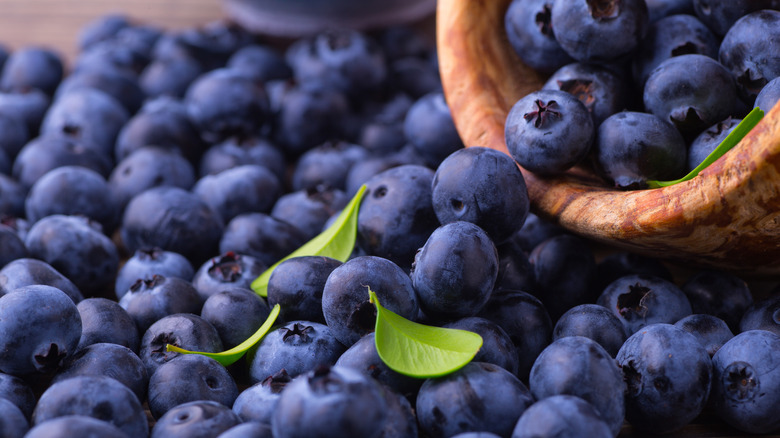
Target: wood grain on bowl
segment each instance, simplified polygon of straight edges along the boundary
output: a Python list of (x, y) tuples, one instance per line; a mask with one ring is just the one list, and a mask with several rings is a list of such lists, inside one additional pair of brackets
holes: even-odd
[[(579, 167), (560, 177), (543, 178), (523, 169), (534, 211), (543, 217), (554, 220), (575, 233), (601, 242), (653, 256), (675, 259), (695, 266), (726, 269), (747, 276), (766, 276), (780, 273), (780, 121), (779, 104), (731, 151), (690, 181), (665, 188), (627, 192), (613, 189), (604, 180)], [(508, 153), (504, 139), (504, 123), (511, 106), (522, 96), (541, 87), (545, 78), (522, 63), (509, 44), (504, 29), (504, 14), (511, 0), (450, 0), (437, 2), (437, 42), (443, 87), (457, 129), (466, 146), (485, 146)]]

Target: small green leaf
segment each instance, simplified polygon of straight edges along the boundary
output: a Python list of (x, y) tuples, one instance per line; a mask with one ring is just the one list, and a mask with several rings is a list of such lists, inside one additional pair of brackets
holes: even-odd
[(375, 330), (375, 342), (378, 353), (383, 362), (394, 371), (411, 377), (424, 378), (438, 377), (456, 371), (471, 361), (480, 349), (483, 341), (480, 335), (469, 331), (424, 325), (410, 321), (381, 306), (375, 293), (369, 289), (370, 301), (375, 304), (377, 311)]
[(698, 175), (704, 169), (710, 165), (741, 141), (753, 127), (763, 118), (764, 112), (757, 107), (751, 111), (701, 163), (687, 175), (680, 179), (669, 181), (659, 181), (651, 180), (647, 181), (648, 188), (656, 188), (665, 187), (689, 180)]
[(215, 359), (224, 366), (228, 366), (239, 360), (246, 352), (263, 338), (271, 328), (280, 313), (280, 305), (276, 304), (272, 309), (267, 319), (257, 331), (249, 338), (237, 346), (224, 352), (216, 353), (189, 351), (170, 344), (166, 344), (166, 350), (186, 354), (200, 354)]
[(260, 296), (266, 297), (268, 282), (273, 271), (279, 264), (286, 260), (294, 257), (309, 256), (324, 256), (345, 262), (353, 252), (357, 233), (357, 222), (358, 208), (366, 189), (363, 184), (347, 206), (342, 211), (332, 225), (308, 242), (266, 270), (252, 282), (251, 287)]

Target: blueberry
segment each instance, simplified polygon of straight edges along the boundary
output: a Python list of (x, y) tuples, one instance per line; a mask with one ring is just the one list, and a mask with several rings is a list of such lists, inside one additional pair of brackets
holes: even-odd
[[(238, 395), (238, 389), (235, 381), (226, 369), (214, 359), (198, 354), (188, 354), (179, 356), (159, 366), (149, 378), (148, 397), (149, 408), (154, 418), (161, 420), (162, 416), (176, 406), (190, 402), (206, 400), (217, 402), (229, 409)], [(233, 417), (238, 417), (230, 411)]]
[(329, 141), (307, 151), (298, 158), (292, 176), (292, 189), (296, 191), (310, 189), (322, 185), (341, 190), (346, 190), (346, 181), (349, 171), (353, 165), (365, 159), (368, 155), (367, 150), (361, 146), (341, 141)]
[(611, 283), (598, 298), (597, 303), (605, 307), (621, 320), (629, 335), (633, 334), (645, 326), (654, 323), (665, 323), (672, 324), (686, 316), (692, 313), (690, 302), (682, 291), (673, 283), (651, 275), (629, 275), (620, 278)]
[(495, 285), (494, 290), (502, 289), (507, 290), (533, 290), (534, 278), (533, 270), (529, 260), (528, 254), (514, 239), (510, 238), (511, 239), (497, 246), (499, 258), (499, 270)]
[(159, 274), (155, 274), (152, 276), (137, 280), (122, 296), (119, 303), (136, 324), (139, 333), (143, 333), (155, 322), (166, 316), (178, 313), (199, 313), (201, 306), (201, 299), (197, 291), (189, 281), (174, 277), (168, 278)]
[(0, 435), (7, 438), (22, 438), (29, 431), (29, 423), (23, 412), (13, 403), (9, 400), (0, 398)]
[(133, 392), (119, 381), (107, 376), (76, 376), (51, 385), (40, 397), (33, 414), (32, 424), (37, 425), (52, 419), (69, 415), (84, 415), (108, 422), (119, 428), (129, 436), (147, 436), (149, 428), (146, 415), (140, 402)]
[(280, 183), (286, 183), (287, 163), (280, 149), (266, 139), (256, 136), (250, 137), (232, 137), (208, 148), (200, 159), (199, 174), (202, 176), (219, 173), (227, 169), (247, 164), (252, 164), (265, 167), (275, 175)]
[(273, 438), (270, 425), (253, 422), (247, 422), (238, 424), (230, 428), (219, 434), (216, 438)]
[(55, 287), (62, 290), (75, 304), (83, 300), (83, 296), (77, 287), (66, 277), (47, 263), (41, 260), (30, 258), (21, 258), (10, 262), (0, 270), (0, 296), (4, 295), (20, 287), (34, 285), (46, 285)]
[[(232, 22), (225, 20), (215, 20), (199, 26), (186, 28), (174, 33), (175, 44), (179, 45), (180, 49), (193, 56), (208, 70), (212, 70), (224, 66), (232, 53), (250, 44), (253, 40), (253, 36), (245, 29)], [(158, 51), (154, 54), (158, 57), (165, 57), (165, 53)], [(160, 49), (155, 46), (155, 50)]]
[(555, 38), (561, 46), (570, 56), (579, 61), (598, 63), (608, 62), (629, 54), (636, 48), (646, 32), (648, 21), (648, 12), (645, 1), (636, 0), (626, 1), (560, 0), (554, 0), (551, 10), (551, 22)]
[(446, 376), (426, 380), (419, 391), (416, 401), (417, 414), (421, 432), (431, 437), (446, 437), (469, 431), (481, 431), (494, 433), (503, 436), (508, 436), (521, 415), (533, 402), (533, 397), (527, 387), (516, 376), (496, 365), (478, 362), (471, 362), (459, 370)]
[(174, 187), (155, 187), (147, 190), (133, 197), (124, 212), (120, 233), (122, 241), (127, 250), (133, 252), (140, 248), (156, 246), (166, 250), (182, 254), (193, 263), (201, 264), (215, 253), (223, 230), (223, 224), (218, 214), (212, 210), (194, 194), (183, 189)]
[(481, 317), (467, 317), (452, 322), (445, 325), (445, 327), (470, 331), (478, 334), (483, 338), (483, 343), (476, 355), (472, 360), (478, 362), (485, 362), (500, 366), (514, 375), (517, 375), (519, 365), (519, 361), (517, 349), (509, 336), (504, 329), (494, 322)]
[(55, 214), (41, 219), (33, 225), (26, 236), (25, 243), (32, 256), (43, 260), (67, 277), (87, 296), (99, 296), (108, 297), (113, 295), (114, 281), (118, 270), (119, 260), (118, 249), (111, 239), (102, 232), (100, 225), (82, 216), (70, 216)]
[(281, 317), (286, 321), (301, 320), (325, 323), (322, 307), (322, 296), (326, 281), (331, 272), (343, 263), (330, 257), (314, 256), (305, 256), (303, 257), (294, 257), (284, 261), (275, 268), (268, 281), (267, 296), (269, 306), (281, 305)]
[(382, 306), (410, 320), (416, 319), (418, 311), (418, 299), (408, 275), (400, 268), (389, 260), (373, 256), (360, 256), (352, 259), (333, 270), (326, 282), (323, 290), (322, 307), (325, 320), (336, 338), (346, 346), (350, 346), (366, 334), (374, 330), (376, 318), (376, 307), (369, 300), (368, 288), (375, 292)]
[(110, 422), (104, 421), (85, 415), (67, 415), (50, 419), (31, 428), (25, 437), (32, 438), (66, 438), (76, 436), (98, 436), (106, 438), (129, 438), (127, 433)]
[(780, 78), (776, 78), (771, 80), (765, 85), (763, 87), (756, 97), (754, 106), (762, 109), (765, 113), (771, 110), (777, 103), (780, 98)]
[(516, 424), (511, 436), (513, 438), (552, 437), (560, 438), (593, 437), (609, 438), (615, 435), (595, 408), (591, 404), (579, 397), (572, 395), (554, 395), (538, 401), (526, 409)]
[(283, 368), (278, 372), (247, 388), (240, 392), (233, 404), (232, 409), (244, 422), (251, 423), (258, 423), (270, 426), (272, 416), (281, 393), (284, 389), (292, 380), (292, 379)]
[(451, 113), (442, 92), (432, 92), (417, 99), (406, 114), (403, 127), (405, 137), (413, 147), (424, 159), (428, 166), (435, 168), (450, 154), (464, 146), (455, 128)]
[(82, 325), (76, 305), (65, 293), (55, 287), (43, 285), (31, 285), (18, 288), (0, 297), (0, 350), (7, 352), (0, 359), (0, 370), (5, 373), (16, 375), (23, 375), (36, 372), (45, 373), (56, 370), (66, 358), (74, 353), (78, 345)]
[(17, 259), (27, 258), (29, 254), (24, 242), (17, 232), (12, 228), (8, 226), (0, 224), (0, 268)]
[(456, 221), (441, 226), (433, 232), (415, 258), (411, 278), (420, 303), (421, 310), (429, 317), (440, 319), (475, 316), (490, 298), (498, 273), (498, 254), (495, 246), (485, 231), (470, 222)]
[(563, 49), (555, 38), (555, 31), (552, 27), (551, 18), (552, 0), (514, 0), (509, 5), (504, 17), (504, 25), (507, 37), (513, 49), (525, 64), (535, 70), (546, 73), (550, 73), (573, 60)]
[(767, 433), (778, 430), (780, 423), (776, 408), (780, 402), (780, 368), (777, 363), (780, 359), (780, 338), (777, 334), (762, 330), (749, 330), (739, 334), (724, 344), (712, 358), (713, 374), (711, 398), (717, 415), (730, 425), (741, 431), (753, 434)]
[[(4, 151), (9, 161), (14, 159), (25, 144), (31, 139), (29, 131), (24, 119), (19, 115), (12, 113), (0, 112), (0, 139), (0, 150)], [(2, 173), (10, 174), (7, 170)], [(10, 168), (9, 165), (4, 167)]]
[(357, 221), (357, 243), (367, 254), (387, 258), (403, 268), (408, 269), (413, 263), (415, 254), (439, 225), (432, 203), (432, 194), (431, 185), (434, 173), (431, 169), (423, 166), (410, 164), (396, 167), (380, 172), (365, 182), (366, 191), (359, 209)]
[(249, 289), (253, 281), (267, 269), (266, 265), (253, 257), (239, 254), (232, 252), (227, 252), (211, 259), (202, 265), (193, 276), (192, 283), (200, 296), (201, 302), (205, 302), (209, 297), (227, 288), (237, 287)]
[(17, 114), (24, 122), (27, 127), (30, 138), (34, 137), (39, 131), (40, 124), (50, 104), (51, 99), (47, 94), (40, 90), (34, 89), (27, 89), (14, 92), (4, 92), (0, 91), (0, 111), (9, 114)]
[(128, 348), (134, 352), (139, 352), (140, 336), (134, 320), (117, 302), (106, 298), (89, 298), (78, 302), (77, 307), (82, 323), (82, 331), (78, 346), (79, 351), (90, 345), (98, 343), (110, 343), (120, 345)]
[(0, 78), (0, 90), (13, 92), (32, 88), (36, 88), (51, 96), (63, 77), (64, 71), (63, 61), (60, 55), (52, 50), (38, 47), (24, 47), (12, 52), (3, 66)]
[(305, 190), (289, 192), (279, 198), (271, 211), (271, 216), (289, 223), (299, 229), (304, 235), (306, 240), (310, 240), (321, 232), (329, 218), (340, 211), (350, 200), (342, 190), (330, 188), (323, 186), (318, 186)]
[(564, 394), (578, 396), (591, 404), (608, 426), (613, 436), (617, 436), (624, 421), (625, 409), (622, 396), (626, 388), (621, 371), (612, 357), (600, 344), (588, 338), (579, 336), (567, 336), (556, 340), (544, 349), (536, 359), (530, 373), (529, 388), (535, 399), (540, 400), (551, 396)]
[(264, 300), (250, 289), (235, 287), (225, 289), (210, 296), (204, 303), (200, 313), (203, 318), (215, 327), (225, 348), (232, 348), (243, 342), (256, 332), (269, 316), (271, 310)]
[(594, 304), (580, 304), (569, 309), (557, 321), (553, 329), (553, 341), (564, 337), (573, 336), (582, 336), (593, 340), (603, 347), (610, 355), (614, 357), (628, 336), (625, 328), (619, 318), (602, 306)]
[(30, 419), (36, 402), (36, 397), (31, 387), (20, 378), (9, 374), (0, 373), (0, 399), (6, 399), (16, 406), (22, 412), (26, 419)]
[(566, 229), (553, 222), (539, 217), (530, 210), (523, 225), (523, 226), (510, 237), (511, 241), (521, 250), (529, 254), (534, 247), (551, 237), (558, 235), (567, 233)]
[(321, 365), (333, 365), (346, 348), (337, 340), (332, 329), (325, 325), (308, 321), (291, 321), (267, 334), (259, 344), (247, 356), (247, 360), (250, 365), (250, 374), (253, 382), (260, 382), (284, 369), (292, 377), (307, 373)]
[(115, 287), (116, 296), (120, 299), (135, 282), (139, 279), (151, 278), (155, 273), (167, 277), (176, 277), (188, 281), (192, 280), (194, 273), (193, 265), (183, 255), (173, 252), (163, 250), (157, 247), (149, 247), (136, 250), (131, 257), (126, 259), (120, 268), (116, 278)]
[(748, 307), (743, 314), (739, 324), (739, 332), (758, 329), (770, 331), (776, 334), (780, 335), (780, 294), (776, 293), (780, 288), (776, 288), (774, 294), (767, 298), (755, 302)]
[(96, 43), (114, 38), (120, 30), (132, 26), (130, 19), (126, 15), (118, 13), (113, 13), (100, 16), (91, 20), (87, 23), (79, 30), (77, 38), (77, 44), (80, 50), (86, 50), (92, 45)]
[(505, 139), (512, 158), (525, 169), (539, 174), (553, 174), (563, 172), (583, 160), (589, 151), (594, 140), (594, 121), (584, 104), (573, 95), (564, 91), (547, 89), (530, 93), (519, 100), (513, 105), (507, 116), (505, 128)]
[(683, 14), (694, 15), (693, 4), (692, 0), (645, 0), (648, 8), (649, 21), (652, 23), (670, 15)]
[(616, 359), (622, 369), (627, 388), (625, 395), (626, 411), (626, 419), (634, 427), (646, 433), (666, 433), (679, 429), (693, 420), (700, 414), (708, 398), (712, 377), (712, 363), (707, 352), (695, 336), (670, 324), (657, 323), (648, 325), (629, 337), (619, 351)]
[(223, 432), (228, 430), (240, 423), (240, 419), (227, 407), (217, 402), (205, 400), (196, 400), (172, 408), (156, 422), (151, 432), (150, 438), (206, 438), (215, 437)]
[(387, 403), (381, 387), (377, 382), (355, 370), (343, 367), (318, 367), (291, 382), (282, 392), (273, 415), (271, 423), (274, 438), (319, 438), (351, 436), (369, 438), (379, 437), (382, 425), (387, 419)]
[(389, 66), (388, 79), (387, 78), (389, 88), (402, 92), (416, 99), (428, 94), (442, 91), (442, 87), (441, 80), (438, 69), (426, 59), (415, 57), (398, 58), (392, 61)]
[(735, 0), (727, 2), (714, 1), (710, 0), (693, 0), (693, 6), (696, 16), (703, 22), (717, 35), (722, 37), (731, 29), (738, 19), (749, 13), (763, 9), (767, 9), (772, 8), (772, 0)]
[(722, 345), (734, 336), (725, 321), (713, 315), (701, 314), (692, 314), (677, 321), (674, 325), (681, 328), (697, 337), (703, 347), (707, 350), (708, 354), (712, 357)]
[(115, 379), (133, 391), (139, 401), (145, 400), (149, 378), (141, 359), (130, 349), (120, 345), (109, 343), (96, 343), (81, 348), (73, 355), (67, 358), (52, 380), (52, 384), (71, 378), (79, 376), (106, 376)]
[(277, 129), (275, 140), (288, 155), (296, 156), (333, 138), (341, 137), (343, 130), (342, 126), (343, 120), (348, 114), (350, 110), (349, 104), (344, 94), (334, 89), (305, 89), (298, 85), (293, 85), (279, 97), (279, 107), (276, 111), (275, 125)]
[(599, 126), (594, 146), (594, 155), (598, 172), (618, 188), (633, 189), (646, 187), (646, 180), (670, 180), (682, 177), (685, 169), (687, 147), (684, 138), (674, 126), (653, 114), (628, 111), (623, 111), (610, 116)]
[(215, 328), (202, 317), (192, 314), (185, 314), (179, 313), (164, 317), (152, 324), (144, 334), (141, 340), (139, 355), (147, 369), (147, 373), (150, 377), (161, 365), (181, 355), (180, 353), (166, 351), (166, 345), (171, 344), (181, 348), (193, 351), (216, 352), (223, 352), (223, 346), (218, 333)]
[[(665, 121), (670, 122), (687, 138), (693, 138), (707, 128), (731, 115), (734, 111), (737, 101), (736, 85), (728, 70), (715, 59), (699, 54), (687, 54), (670, 58), (662, 62), (650, 72), (644, 87), (643, 100), (646, 110)], [(690, 72), (696, 72), (695, 76)]]
[(257, 212), (268, 213), (282, 193), (282, 185), (274, 173), (266, 167), (252, 164), (246, 164), (224, 170), (216, 174), (203, 176), (195, 184), (192, 190), (200, 199), (220, 215), (223, 222), (227, 223), (239, 214)]
[(287, 79), (292, 77), (292, 70), (285, 60), (283, 54), (279, 53), (276, 49), (268, 45), (252, 44), (241, 48), (233, 53), (227, 61), (226, 67), (239, 71), (254, 80), (263, 83), (273, 80)]
[(733, 332), (739, 332), (739, 322), (748, 307), (753, 304), (753, 297), (747, 282), (736, 275), (721, 271), (708, 270), (697, 273), (690, 277), (681, 287), (690, 302), (693, 313), (714, 315), (725, 321)]
[(609, 284), (621, 277), (628, 275), (638, 274), (653, 275), (669, 281), (673, 281), (672, 273), (662, 260), (633, 252), (625, 251), (615, 251), (601, 258), (597, 263), (596, 282), (595, 288), (600, 292), (604, 290)]
[[(102, 91), (116, 99), (130, 114), (134, 114), (142, 105), (146, 96), (139, 84), (138, 78), (134, 71), (120, 68), (108, 62), (101, 62), (77, 69), (64, 79), (57, 88), (54, 99), (67, 93), (85, 88), (92, 88)], [(116, 52), (119, 45), (106, 43), (107, 49)]]
[(415, 438), (419, 437), (419, 433), (416, 414), (409, 400), (405, 397), (386, 386), (380, 385), (383, 391), (387, 405), (387, 416), (381, 434), (382, 438)]
[(299, 228), (285, 221), (263, 213), (244, 213), (233, 218), (226, 226), (219, 243), (219, 251), (223, 254), (231, 251), (235, 253), (253, 257), (269, 267), (304, 244), (307, 237)]
[(780, 11), (765, 9), (748, 14), (737, 20), (725, 35), (719, 49), (719, 60), (731, 73), (735, 79), (741, 95), (750, 103), (768, 82), (780, 75), (780, 50), (775, 42), (780, 39)]

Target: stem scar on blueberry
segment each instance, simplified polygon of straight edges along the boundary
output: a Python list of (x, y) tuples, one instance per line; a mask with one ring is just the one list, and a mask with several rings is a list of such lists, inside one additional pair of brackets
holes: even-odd
[(554, 100), (547, 102), (537, 99), (535, 102), (536, 110), (524, 114), (523, 118), (529, 122), (533, 121), (535, 128), (542, 128), (549, 123), (557, 119), (561, 118), (561, 114), (558, 103)]
[(544, 4), (542, 10), (535, 15), (535, 21), (539, 28), (541, 33), (546, 36), (553, 38), (554, 36), (553, 30), (551, 22), (551, 4)]
[(637, 283), (633, 286), (629, 286), (629, 292), (617, 296), (617, 308), (621, 316), (627, 319), (633, 319), (634, 315), (644, 318), (646, 316), (648, 309), (644, 303), (644, 299), (652, 290)]
[(727, 367), (723, 375), (723, 384), (729, 397), (735, 401), (742, 402), (752, 400), (759, 391), (759, 383), (755, 378), (755, 374), (752, 368), (749, 364), (742, 362), (735, 362)]
[(620, 0), (588, 0), (587, 2), (590, 15), (596, 20), (601, 21), (610, 20), (616, 18), (620, 15)]

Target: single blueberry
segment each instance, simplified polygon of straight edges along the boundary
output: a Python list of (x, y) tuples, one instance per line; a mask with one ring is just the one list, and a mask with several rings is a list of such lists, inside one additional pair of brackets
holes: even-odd
[(139, 351), (140, 335), (135, 322), (125, 309), (120, 306), (116, 301), (105, 298), (96, 297), (83, 300), (78, 303), (77, 307), (82, 323), (82, 331), (78, 346), (79, 351), (90, 345), (98, 343), (110, 343), (124, 346), (137, 353)]
[(605, 438), (613, 437), (614, 433), (598, 412), (591, 404), (579, 397), (571, 395), (554, 395), (538, 401), (526, 409), (518, 421), (512, 433), (511, 438), (530, 438), (541, 437), (574, 438), (580, 437)]
[(215, 437), (241, 423), (240, 419), (227, 407), (215, 401), (203, 400), (198, 400), (177, 405), (171, 409), (157, 421), (152, 429), (150, 438), (202, 438)]

